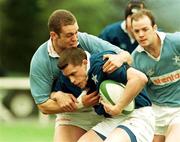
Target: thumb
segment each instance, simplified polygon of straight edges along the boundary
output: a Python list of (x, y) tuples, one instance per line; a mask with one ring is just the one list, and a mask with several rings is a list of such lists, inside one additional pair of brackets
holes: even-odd
[(104, 106), (106, 106), (106, 103), (102, 100), (104, 99), (100, 99), (100, 103)]
[(108, 59), (110, 58), (110, 54), (107, 54), (103, 55), (103, 60)]

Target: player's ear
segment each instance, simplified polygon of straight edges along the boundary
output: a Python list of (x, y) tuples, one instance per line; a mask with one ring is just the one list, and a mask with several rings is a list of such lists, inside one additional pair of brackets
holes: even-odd
[(158, 28), (156, 24), (153, 26), (153, 28), (156, 32)]
[(86, 64), (85, 65), (88, 63), (87, 59), (83, 59), (82, 64)]
[(58, 35), (53, 31), (50, 32), (50, 37), (53, 39), (57, 38)]

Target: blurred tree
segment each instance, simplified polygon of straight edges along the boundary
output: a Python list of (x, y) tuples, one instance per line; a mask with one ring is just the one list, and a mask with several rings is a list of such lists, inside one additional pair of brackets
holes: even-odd
[[(29, 73), (29, 68), (30, 60), (35, 51), (43, 42), (49, 38), (47, 23), (49, 15), (56, 9), (66, 9), (71, 11), (77, 18), (80, 29), (80, 31), (98, 35), (103, 28), (107, 25), (116, 21), (124, 19), (124, 8), (128, 1), (126, 0), (92, 0), (90, 1), (80, 0), (28, 0), (0, 0), (0, 67), (2, 66), (11, 72), (17, 71), (15, 72)], [(172, 29), (173, 30), (179, 28), (179, 26), (175, 25), (174, 22), (180, 23), (180, 21), (176, 14), (178, 9), (180, 5), (179, 0), (174, 0), (172, 4), (167, 8), (169, 0), (159, 0), (158, 2), (155, 0), (143, 0), (147, 5), (150, 9), (154, 11), (157, 18), (157, 22), (160, 27), (164, 28), (162, 25), (167, 25), (165, 28), (167, 31)], [(170, 13), (169, 9), (173, 9)], [(173, 21), (173, 25), (169, 23)]]
[(48, 39), (49, 35), (48, 36), (47, 21), (50, 13), (56, 9), (65, 9), (69, 10), (77, 17), (79, 26), (81, 31), (87, 32), (93, 34), (98, 35), (101, 29), (109, 22), (116, 20), (118, 16), (110, 1), (98, 0), (99, 1), (93, 0), (89, 1), (79, 0), (74, 1), (72, 0), (60, 0), (62, 1), (54, 0), (30, 0), (26, 1), (22, 0), (3, 0), (3, 4), (2, 2), (0, 11), (1, 10), (3, 14), (2, 18), (0, 38), (0, 59), (2, 63), (2, 66), (11, 72), (18, 72), (29, 73), (29, 68), (30, 60), (37, 47), (44, 41)]
[(66, 9), (71, 11), (76, 17), (77, 18), (80, 29), (80, 31), (85, 32), (92, 33), (90, 34), (98, 35), (102, 28), (108, 23), (110, 23), (118, 19), (119, 18), (118, 11), (120, 9), (115, 9), (113, 4), (111, 0), (92, 0), (88, 1), (84, 0), (75, 0), (77, 1), (71, 0), (60, 0), (62, 1), (52, 0), (54, 1), (48, 4), (50, 4), (49, 8), (49, 13), (50, 13), (56, 9)]
[(29, 70), (29, 65), (31, 57), (34, 51), (37, 44), (35, 40), (33, 39), (37, 39), (39, 38), (39, 34), (37, 30), (39, 24), (38, 15), (41, 9), (38, 7), (37, 2), (36, 0), (30, 0), (26, 1), (22, 0), (7, 0), (1, 5), (1, 9), (3, 14), (3, 20), (1, 24), (0, 43), (0, 54), (1, 60), (3, 67), (10, 71), (15, 71), (27, 73)]

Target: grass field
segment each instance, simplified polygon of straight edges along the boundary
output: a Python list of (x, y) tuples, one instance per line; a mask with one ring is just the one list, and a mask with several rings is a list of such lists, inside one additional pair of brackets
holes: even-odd
[(16, 122), (9, 122), (11, 123), (4, 122), (0, 122), (0, 142), (51, 142), (53, 141), (54, 125), (54, 121), (50, 122), (47, 123), (49, 124), (44, 125), (40, 123), (36, 120), (20, 121), (19, 120)]

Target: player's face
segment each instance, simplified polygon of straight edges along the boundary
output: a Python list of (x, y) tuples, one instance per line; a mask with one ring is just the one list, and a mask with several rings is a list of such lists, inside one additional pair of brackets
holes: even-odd
[(145, 48), (151, 47), (152, 44), (153, 46), (154, 39), (156, 35), (156, 25), (152, 26), (150, 19), (146, 16), (143, 16), (143, 17), (139, 19), (136, 21), (133, 20), (132, 23), (132, 27), (135, 38), (142, 47)]
[(66, 49), (64, 48), (77, 47), (78, 43), (78, 30), (79, 28), (77, 22), (75, 24), (71, 25), (64, 26), (60, 29), (62, 29), (60, 34), (59, 35), (55, 33), (55, 35), (53, 37), (53, 43), (56, 48), (55, 49), (60, 51), (61, 50)]
[(86, 64), (83, 63), (82, 65), (75, 66), (71, 64), (70, 64), (64, 69), (63, 70), (63, 74), (68, 77), (73, 84), (83, 89), (84, 88), (86, 87), (88, 77), (87, 76)]

